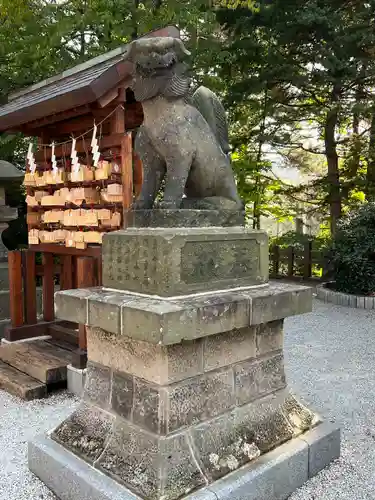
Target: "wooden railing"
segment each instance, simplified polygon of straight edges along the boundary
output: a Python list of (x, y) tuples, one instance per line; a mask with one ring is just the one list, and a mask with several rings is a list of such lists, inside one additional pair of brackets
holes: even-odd
[(295, 246), (291, 246), (282, 248), (276, 245), (270, 246), (270, 276), (273, 278), (282, 278), (312, 280), (324, 280), (327, 274), (327, 263), (321, 252), (313, 250), (312, 243), (308, 242), (304, 244), (303, 249), (299, 249)]
[[(90, 247), (84, 250), (73, 249), (55, 245), (42, 244), (32, 246), (26, 250), (8, 252), (11, 326), (5, 331), (5, 338), (10, 341), (25, 339), (48, 334), (49, 327), (55, 322), (54, 305), (54, 295), (56, 287), (62, 290), (101, 285), (101, 247)], [(42, 290), (42, 316), (38, 322), (37, 305), (37, 287), (40, 283)], [(79, 348), (84, 351), (86, 347), (85, 332), (84, 325), (79, 325)], [(36, 260), (37, 253), (42, 256), (42, 264), (37, 265)]]

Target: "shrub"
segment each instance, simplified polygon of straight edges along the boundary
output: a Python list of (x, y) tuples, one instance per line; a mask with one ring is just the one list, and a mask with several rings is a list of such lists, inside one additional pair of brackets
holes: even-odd
[(336, 283), (335, 287), (338, 291), (360, 295), (371, 295), (375, 294), (375, 203), (367, 203), (341, 221), (330, 250), (330, 261), (333, 268), (335, 281)]

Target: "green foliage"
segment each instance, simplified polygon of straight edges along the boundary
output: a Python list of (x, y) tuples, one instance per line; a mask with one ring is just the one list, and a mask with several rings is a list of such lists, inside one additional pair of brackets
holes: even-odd
[[(375, 191), (375, 146), (369, 148), (370, 135), (369, 124), (373, 114), (375, 79), (374, 53), (372, 49), (375, 39), (374, 21), (375, 1), (364, 2), (335, 0), (328, 2), (317, 0), (259, 0), (256, 11), (244, 8), (218, 10), (218, 19), (228, 34), (226, 52), (227, 56), (220, 69), (220, 74), (231, 81), (227, 101), (240, 124), (243, 142), (257, 146), (266, 144), (283, 157), (286, 163), (319, 175), (319, 181), (305, 186), (305, 195), (317, 205), (322, 216), (330, 213), (333, 231), (341, 213), (361, 199), (359, 192)], [(286, 189), (285, 197), (301, 193), (299, 186), (296, 190)], [(367, 165), (372, 165), (373, 176), (366, 175)], [(375, 119), (372, 137), (375, 145)]]
[[(8, 93), (39, 81), (113, 48), (147, 32), (169, 24), (176, 24), (182, 29), (182, 37), (192, 54), (194, 83), (207, 85), (224, 99), (229, 113), (234, 166), (240, 193), (245, 203), (249, 222), (259, 228), (261, 217), (269, 217), (282, 221), (309, 213), (335, 221), (330, 225), (333, 231), (339, 214), (345, 214), (361, 205), (365, 199), (375, 198), (375, 16), (375, 1), (341, 0), (324, 1), (320, 0), (80, 0), (51, 1), (39, 0), (0, 0), (0, 102), (4, 102)], [(26, 148), (24, 137), (1, 135), (0, 140), (0, 157), (23, 167)], [(300, 186), (283, 181), (274, 175), (273, 166), (276, 161), (279, 166), (292, 166), (309, 178)]]
[(330, 249), (331, 259), (335, 275), (336, 289), (342, 292), (363, 295), (371, 295), (375, 294), (375, 204), (371, 203), (366, 203), (357, 210), (343, 219), (339, 226), (337, 233)]

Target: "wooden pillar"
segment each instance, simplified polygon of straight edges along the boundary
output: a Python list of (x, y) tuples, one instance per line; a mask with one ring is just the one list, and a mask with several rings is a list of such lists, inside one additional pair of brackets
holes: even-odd
[(312, 242), (310, 241), (305, 243), (304, 248), (304, 258), (303, 275), (305, 279), (311, 278), (312, 272)]
[(54, 267), (53, 254), (49, 253), (43, 253), (43, 317), (44, 321), (48, 322), (54, 320)]
[[(126, 133), (121, 140), (121, 165), (122, 179), (123, 201), (123, 207), (124, 213), (132, 207), (133, 201), (133, 174), (132, 159), (133, 161), (132, 152), (132, 138), (131, 133)], [(127, 227), (127, 222), (124, 216), (123, 223), (123, 228)]]
[(24, 296), (25, 316), (26, 324), (32, 325), (37, 323), (37, 313), (36, 290), (36, 273), (35, 256), (35, 252), (27, 250), (23, 252), (22, 251), (24, 263)]
[(287, 250), (288, 262), (288, 277), (293, 277), (294, 273), (294, 250), (293, 246), (289, 246)]
[(272, 254), (271, 252), (272, 258), (272, 269), (273, 275), (274, 277), (278, 277), (279, 273), (280, 261), (280, 249), (278, 245), (274, 245), (272, 248)]
[(60, 287), (61, 290), (68, 290), (73, 288), (73, 259), (71, 255), (60, 256), (61, 260)]
[(23, 304), (22, 281), (22, 257), (20, 251), (9, 251), (8, 254), (9, 282), (10, 306), (11, 326), (14, 328), (19, 327), (23, 325)]

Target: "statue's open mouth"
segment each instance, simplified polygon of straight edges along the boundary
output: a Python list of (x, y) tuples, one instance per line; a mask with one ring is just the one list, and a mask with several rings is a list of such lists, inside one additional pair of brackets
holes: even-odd
[(159, 54), (155, 52), (147, 56), (141, 55), (136, 59), (136, 73), (143, 76), (148, 77), (153, 77), (162, 76), (170, 71), (177, 63), (177, 58), (174, 54), (169, 52), (165, 54)]

